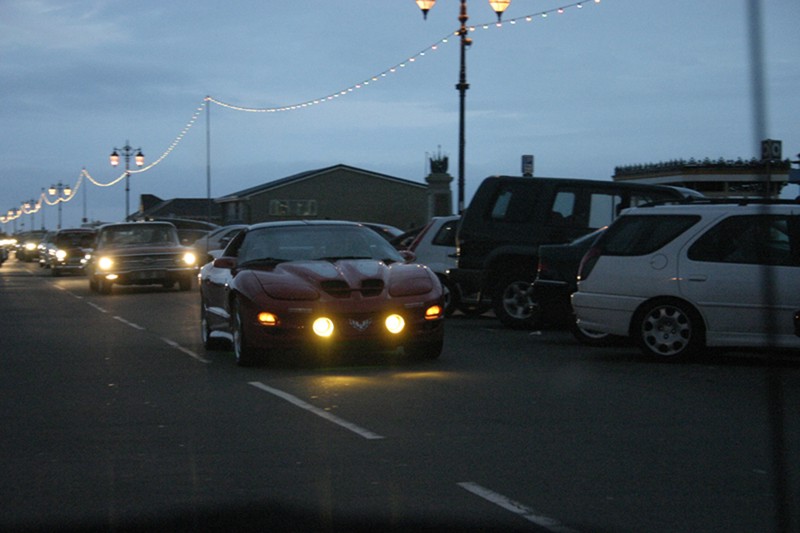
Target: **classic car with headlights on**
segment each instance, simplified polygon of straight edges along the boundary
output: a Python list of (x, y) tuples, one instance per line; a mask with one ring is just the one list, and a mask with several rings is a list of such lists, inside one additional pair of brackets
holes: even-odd
[(86, 228), (60, 229), (48, 240), (43, 242), (40, 259), (40, 265), (45, 268), (49, 268), (53, 276), (58, 276), (65, 272), (73, 272), (82, 273), (84, 269), (87, 255), (91, 254), (96, 234), (95, 230)]
[(401, 254), (376, 232), (358, 223), (338, 221), (285, 221), (256, 224), (240, 232), (216, 259), (202, 268), (199, 276), (201, 297), (201, 330), (205, 346), (211, 350), (223, 339), (232, 342), (237, 363), (243, 366), (253, 364), (275, 352), (326, 354), (344, 348), (374, 352), (403, 351), (406, 356), (431, 359), (439, 356), (443, 347), (444, 322), (443, 291), (437, 276), (426, 266), (413, 262), (410, 254)]
[(174, 225), (163, 222), (133, 222), (109, 224), (99, 227), (94, 249), (87, 259), (86, 268), (91, 290), (106, 294), (110, 293), (113, 285), (149, 285), (158, 284), (171, 289), (177, 282), (181, 290), (190, 290), (198, 270), (197, 259), (192, 249), (181, 245)]

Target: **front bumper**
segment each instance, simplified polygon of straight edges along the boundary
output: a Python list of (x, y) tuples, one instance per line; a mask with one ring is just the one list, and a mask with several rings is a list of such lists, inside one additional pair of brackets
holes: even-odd
[(187, 279), (193, 280), (197, 276), (198, 268), (181, 268), (179, 269), (163, 269), (133, 270), (117, 271), (113, 270), (107, 271), (96, 270), (93, 274), (95, 279), (109, 281), (115, 284), (126, 285), (142, 285), (172, 283)]

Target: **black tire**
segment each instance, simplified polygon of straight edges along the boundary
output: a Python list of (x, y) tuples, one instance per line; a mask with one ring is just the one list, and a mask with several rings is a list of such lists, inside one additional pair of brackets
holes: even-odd
[(53, 266), (50, 267), (52, 277), (59, 277), (61, 274), (61, 270)]
[(99, 279), (97, 282), (97, 290), (100, 294), (107, 295), (111, 293), (113, 282), (109, 280)]
[(450, 316), (459, 308), (460, 302), (460, 292), (458, 286), (450, 281), (444, 276), (439, 276), (445, 295), (445, 301), (444, 306), (445, 316)]
[(243, 326), (245, 320), (238, 302), (234, 301), (232, 308), (233, 334), (233, 345), (236, 364), (243, 367), (252, 366), (258, 362), (258, 355), (255, 349), (250, 345)]
[(94, 276), (93, 275), (89, 275), (89, 287), (91, 292), (96, 292), (98, 291), (98, 287), (97, 282)]
[(179, 282), (179, 290), (182, 291), (187, 291), (191, 290), (192, 286), (192, 277), (188, 276), (185, 277), (180, 279)]
[(635, 315), (632, 324), (631, 335), (636, 341), (643, 353), (664, 360), (676, 361), (685, 359), (697, 353), (705, 345), (705, 328), (699, 315), (692, 307), (685, 303), (677, 300), (658, 300), (646, 304)]
[(532, 276), (526, 272), (504, 276), (496, 286), (492, 294), (492, 304), (496, 317), (505, 325), (514, 329), (530, 329), (536, 326), (538, 314), (534, 312), (535, 304), (532, 293)]

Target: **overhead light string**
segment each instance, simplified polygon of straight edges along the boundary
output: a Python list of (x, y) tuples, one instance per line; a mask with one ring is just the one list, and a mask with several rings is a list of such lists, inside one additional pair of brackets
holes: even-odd
[[(256, 107), (233, 104), (210, 96), (206, 96), (206, 101), (232, 110), (255, 113), (274, 113), (292, 111), (303, 109), (332, 101), (355, 92), (400, 71), (409, 65), (416, 62), (431, 52), (438, 50), (440, 46), (449, 42), (451, 38), (459, 35), (459, 31), (454, 31), (416, 54), (393, 66), (360, 82), (334, 93), (321, 97), (294, 104), (271, 107)], [(506, 25), (515, 25), (519, 23), (530, 23), (540, 18), (545, 18), (553, 14), (564, 14), (569, 8), (581, 9), (587, 4), (599, 4), (602, 0), (586, 0), (588, 1), (577, 2), (532, 14), (501, 21), (468, 26), (468, 31), (473, 32), (479, 27), (483, 29), (498, 29)]]
[[(194, 125), (204, 110), (212, 103), (231, 110), (256, 113), (273, 113), (300, 110), (336, 100), (370, 86), (381, 80), (399, 72), (437, 50), (443, 45), (449, 43), (451, 39), (459, 35), (457, 30), (397, 64), (346, 88), (330, 94), (295, 104), (270, 107), (254, 107), (234, 104), (209, 96), (205, 97), (188, 122), (164, 152), (150, 164), (139, 169), (130, 169), (108, 182), (104, 182), (95, 178), (84, 168), (70, 194), (50, 201), (44, 192), (40, 194), (39, 199), (32, 205), (27, 201), (18, 209), (10, 209), (6, 215), (0, 215), (0, 223), (5, 223), (16, 219), (25, 214), (35, 213), (42, 208), (43, 203), (50, 206), (72, 200), (83, 183), (84, 178), (99, 187), (109, 187), (117, 184), (128, 175), (146, 172), (162, 162), (175, 150)], [(560, 15), (571, 9), (580, 9), (587, 5), (599, 4), (602, 0), (587, 0), (569, 4), (532, 14), (501, 21), (469, 26), (467, 31), (474, 32), (478, 27), (485, 30), (502, 28), (506, 26), (515, 26), (521, 23), (531, 23), (538, 19), (547, 18), (551, 15)]]

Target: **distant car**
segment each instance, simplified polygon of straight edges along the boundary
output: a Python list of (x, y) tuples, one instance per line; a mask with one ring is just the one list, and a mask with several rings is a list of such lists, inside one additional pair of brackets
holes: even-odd
[(571, 297), (579, 325), (590, 330), (629, 337), (636, 342), (644, 353), (662, 359), (674, 360), (697, 354), (703, 347), (776, 348), (800, 349), (800, 203), (735, 200), (727, 203), (710, 201), (684, 205), (641, 207), (625, 211), (592, 246), (583, 258), (579, 273), (578, 290)]
[(604, 227), (565, 244), (541, 245), (538, 251), (538, 265), (537, 274), (532, 286), (531, 300), (534, 306), (533, 313), (544, 323), (569, 327), (576, 339), (587, 345), (607, 345), (619, 341), (618, 337), (602, 332), (589, 330), (577, 325), (571, 303), (571, 296), (577, 289), (577, 275), (581, 260), (590, 247), (608, 227)]
[(403, 231), (396, 227), (391, 225), (371, 222), (360, 222), (360, 224), (369, 228), (376, 232), (389, 242), (403, 234)]
[(17, 237), (17, 241), (15, 249), (15, 255), (18, 261), (29, 262), (38, 260), (39, 254), (38, 246), (46, 234), (46, 230), (36, 230), (32, 231), (24, 232)]
[(202, 268), (200, 274), (201, 308), (201, 330), (205, 347), (215, 348), (222, 338), (232, 341), (237, 364), (244, 366), (255, 363), (276, 351), (327, 351), (349, 346), (377, 352), (402, 348), (408, 356), (435, 358), (442, 352), (444, 328), (443, 290), (437, 276), (428, 268), (416, 263), (408, 263), (405, 257), (374, 231), (358, 223), (337, 221), (287, 221), (256, 224), (240, 232), (217, 259)]
[(216, 229), (196, 240), (192, 246), (198, 258), (205, 258), (210, 251), (224, 249), (233, 237), (240, 231), (249, 226), (246, 224), (234, 224), (220, 227)]
[(50, 269), (52, 276), (58, 276), (65, 272), (72, 272), (83, 273), (86, 262), (86, 256), (92, 253), (96, 232), (92, 229), (77, 229), (63, 229), (56, 232), (43, 249), (42, 266)]
[(99, 228), (94, 249), (85, 266), (91, 290), (106, 294), (110, 293), (113, 285), (149, 285), (158, 284), (171, 289), (177, 282), (181, 290), (190, 290), (197, 275), (198, 267), (196, 257), (192, 249), (180, 244), (177, 231), (174, 225), (164, 222), (135, 222), (103, 225)]
[(219, 228), (219, 225), (209, 222), (201, 220), (177, 218), (173, 217), (156, 217), (152, 218), (148, 218), (147, 221), (166, 222), (173, 224), (177, 229), (180, 244), (187, 246), (192, 244), (198, 240)]
[(54, 243), (56, 231), (48, 231), (41, 239), (37, 247), (37, 254), (38, 262), (40, 267), (48, 267), (48, 258), (50, 255), (55, 253), (55, 243)]

